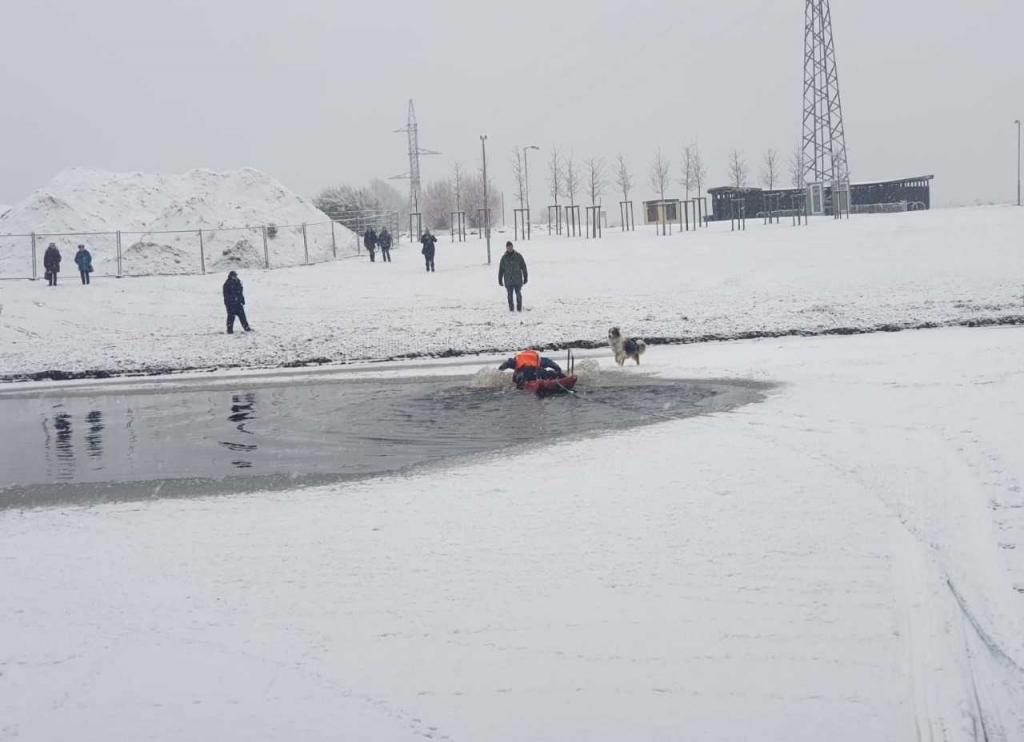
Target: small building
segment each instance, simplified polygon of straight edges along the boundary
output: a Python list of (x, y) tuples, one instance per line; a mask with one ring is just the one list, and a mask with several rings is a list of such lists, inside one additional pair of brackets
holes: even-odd
[(680, 218), (681, 208), (681, 203), (679, 199), (657, 199), (659, 200), (645, 201), (643, 204), (644, 224), (660, 224), (678, 222)]
[[(768, 190), (757, 188), (736, 188), (731, 186), (712, 188), (707, 191), (712, 198), (712, 213), (709, 219), (719, 221), (728, 220), (743, 207), (748, 218), (754, 218), (769, 212), (785, 212), (803, 209), (805, 200), (809, 214), (833, 214), (833, 186), (813, 184), (805, 189), (792, 188)], [(927, 175), (897, 180), (857, 183), (850, 184), (850, 214), (887, 213), (930, 209), (930, 184), (935, 176)]]

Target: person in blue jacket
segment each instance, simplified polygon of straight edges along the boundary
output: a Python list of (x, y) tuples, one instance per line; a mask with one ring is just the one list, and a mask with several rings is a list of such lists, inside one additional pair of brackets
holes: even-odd
[(82, 285), (90, 285), (90, 273), (93, 271), (91, 254), (85, 245), (79, 244), (74, 260), (79, 269)]

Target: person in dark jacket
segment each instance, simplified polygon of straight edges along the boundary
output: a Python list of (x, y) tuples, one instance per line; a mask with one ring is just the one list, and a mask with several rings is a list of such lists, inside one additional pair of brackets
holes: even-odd
[(526, 382), (537, 379), (555, 379), (564, 377), (562, 370), (558, 364), (549, 358), (543, 357), (535, 350), (529, 349), (518, 352), (514, 357), (509, 358), (499, 366), (499, 371), (513, 369), (513, 381), (520, 390)]
[[(528, 274), (526, 262), (522, 255), (515, 251), (512, 241), (507, 241), (506, 250), (500, 261), (498, 278), (499, 286), (506, 286), (509, 311), (522, 311), (522, 298), (521, 289), (528, 281)], [(515, 307), (513, 303), (513, 295), (515, 299)]]
[(252, 329), (248, 323), (244, 308), (245, 302), (242, 283), (239, 279), (235, 271), (230, 271), (228, 277), (223, 286), (223, 294), (224, 302), (227, 312), (227, 333), (232, 335), (236, 316), (240, 321), (243, 328), (247, 333)]
[(86, 285), (90, 284), (90, 274), (93, 270), (92, 263), (92, 255), (84, 245), (79, 245), (77, 253), (75, 255), (74, 260), (78, 267), (80, 273), (82, 285)]
[(375, 262), (375, 253), (378, 243), (378, 238), (373, 228), (368, 228), (364, 234), (364, 245), (368, 251), (371, 262)]
[(381, 251), (383, 262), (391, 262), (390, 251), (392, 244), (392, 238), (386, 227), (379, 233), (378, 241)]
[(55, 243), (51, 242), (44, 253), (44, 267), (49, 286), (56, 286), (58, 274), (60, 270), (61, 254)]
[(430, 233), (429, 229), (424, 232), (421, 238), (422, 249), (421, 252), (424, 255), (426, 268), (427, 272), (435, 272), (434, 263), (434, 259), (436, 247), (436, 237)]

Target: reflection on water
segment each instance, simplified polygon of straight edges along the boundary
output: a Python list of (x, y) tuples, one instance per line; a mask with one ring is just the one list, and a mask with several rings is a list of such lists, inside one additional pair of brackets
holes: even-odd
[(102, 449), (103, 445), (102, 432), (104, 430), (103, 417), (103, 413), (98, 410), (91, 410), (86, 417), (86, 421), (89, 426), (88, 432), (86, 436), (86, 441), (88, 456), (93, 459), (98, 459), (102, 457)]
[[(32, 396), (4, 398), (0, 426), (0, 508), (13, 506), (15, 502), (74, 498), (74, 493), (61, 495), (56, 486), (102, 485), (102, 497), (111, 497), (138, 482), (216, 482), (239, 476), (296, 480), (327, 476), (341, 478), (376, 475), (447, 458), (556, 439), (563, 436), (686, 417), (711, 409), (724, 409), (758, 399), (758, 392), (743, 384), (633, 381), (581, 390), (580, 397), (541, 398), (512, 389), (473, 389), (460, 380), (407, 380), (271, 386), (254, 391), (200, 390), (86, 397), (72, 396), (44, 401)], [(134, 495), (160, 496), (161, 484)]]
[[(248, 421), (255, 420), (255, 409), (256, 395), (253, 391), (243, 394), (232, 394), (231, 414), (227, 417), (229, 421), (235, 424), (236, 430), (247, 435), (254, 435), (253, 431), (247, 429)], [(258, 450), (258, 445), (253, 443), (242, 443), (230, 441), (219, 441), (220, 445), (231, 451), (250, 453)], [(232, 466), (239, 469), (248, 469), (253, 467), (253, 460), (237, 458), (231, 461)]]

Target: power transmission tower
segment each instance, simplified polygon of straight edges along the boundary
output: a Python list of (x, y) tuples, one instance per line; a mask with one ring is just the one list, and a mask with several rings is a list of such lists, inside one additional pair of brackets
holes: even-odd
[(804, 103), (802, 149), (802, 168), (804, 184), (818, 183), (824, 185), (841, 186), (849, 183), (849, 172), (829, 0), (806, 0), (805, 19)]
[(401, 175), (394, 176), (390, 179), (410, 179), (409, 208), (411, 213), (419, 213), (419, 199), (421, 191), (420, 166), (419, 161), (420, 155), (439, 155), (439, 152), (419, 148), (418, 140), (418, 129), (413, 102), (410, 98), (408, 109), (408, 122), (406, 128), (394, 130), (398, 133), (408, 133), (408, 141), (409, 171)]

